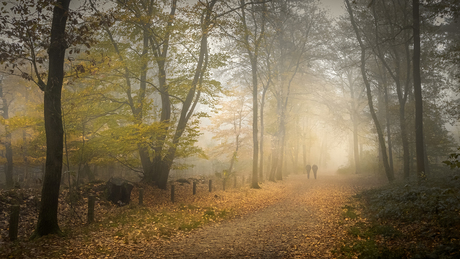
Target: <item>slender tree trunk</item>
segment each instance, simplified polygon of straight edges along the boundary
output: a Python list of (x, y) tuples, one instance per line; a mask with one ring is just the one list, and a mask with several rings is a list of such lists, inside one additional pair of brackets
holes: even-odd
[(279, 147), (278, 145), (279, 150), (278, 157), (279, 161), (278, 162), (278, 167), (276, 173), (276, 180), (283, 180), (283, 172), (285, 143), (285, 125), (284, 118), (285, 116), (283, 111), (282, 110), (280, 118), (279, 133)]
[[(236, 159), (239, 147), (239, 134), (237, 134), (236, 137), (236, 146), (235, 150), (232, 155), (229, 168), (228, 170), (228, 174), (230, 174), (232, 172), (235, 159)], [(241, 122), (240, 125), (240, 129), (238, 130), (241, 130)]]
[(384, 85), (385, 104), (386, 118), (387, 137), (388, 149), (389, 159), (390, 167), (393, 172), (394, 169), (393, 160), (392, 143), (391, 132), (390, 121), (389, 106), (388, 89), (385, 80)]
[[(147, 86), (148, 55), (149, 47), (149, 36), (148, 29), (146, 25), (144, 25), (143, 32), (143, 41), (142, 52), (140, 56), (141, 67), (140, 74), (139, 90), (135, 107), (132, 107), (132, 111), (136, 121), (139, 125), (143, 123), (143, 110), (146, 92)], [(147, 146), (143, 143), (138, 143), (138, 149), (139, 155), (144, 174), (144, 178), (143, 181), (150, 183), (154, 180), (155, 176), (153, 174), (152, 163), (150, 159), (149, 152)], [(148, 8), (149, 16), (150, 16), (152, 6), (150, 4)]]
[[(195, 73), (191, 83), (191, 87), (182, 105), (182, 109), (180, 114), (175, 133), (172, 140), (172, 144), (161, 161), (159, 165), (153, 165), (159, 168), (159, 172), (157, 184), (159, 188), (166, 189), (170, 171), (172, 165), (176, 154), (177, 146), (179, 143), (180, 139), (185, 131), (189, 120), (192, 115), (199, 100), (201, 91), (201, 87), (208, 63), (208, 37), (212, 24), (212, 17), (213, 8), (217, 1), (218, 0), (213, 0), (208, 2), (205, 10), (201, 26), (202, 32), (199, 55), (197, 64), (195, 68)], [(256, 172), (256, 178), (257, 176), (257, 170)]]
[(353, 83), (351, 77), (351, 76), (348, 77), (350, 88), (350, 93), (352, 101), (351, 120), (352, 118), (353, 128), (353, 149), (355, 169), (355, 173), (358, 174), (360, 173), (360, 162), (359, 149), (358, 128), (359, 125), (357, 107), (357, 99)]
[[(410, 70), (409, 41), (406, 30), (404, 30), (405, 41), (404, 46), (405, 46), (407, 70), (407, 78), (404, 90), (403, 88), (402, 79), (401, 60), (399, 48), (399, 43), (396, 42), (394, 38), (390, 49), (393, 51), (392, 55), (394, 62), (395, 70), (393, 72), (387, 63), (384, 56), (381, 52), (381, 50), (378, 43), (377, 45), (377, 55), (395, 82), (399, 105), (399, 114), (401, 134), (401, 138), (403, 150), (403, 167), (404, 165), (403, 174), (405, 179), (407, 180), (409, 176), (410, 168), (409, 145), (405, 114), (405, 107), (409, 90), (410, 75)], [(376, 43), (380, 40), (378, 32), (379, 32), (378, 28), (379, 24), (375, 18), (376, 38)], [(393, 164), (391, 142), (389, 142), (390, 165), (393, 170)], [(388, 20), (391, 24), (393, 18), (389, 15), (389, 11), (382, 5)], [(398, 32), (394, 30), (394, 26), (390, 26), (391, 34), (395, 36)], [(374, 16), (376, 17), (376, 9), (374, 4), (373, 8)], [(384, 75), (384, 83), (386, 88), (385, 72)], [(405, 21), (408, 20), (406, 15), (404, 15)], [(385, 87), (386, 97), (387, 95), (387, 90)], [(389, 141), (392, 139), (388, 135)], [(389, 131), (389, 125), (387, 127)]]
[(276, 171), (278, 167), (278, 156), (277, 152), (279, 152), (278, 147), (279, 138), (276, 136), (275, 136), (272, 141), (272, 153), (271, 155), (272, 159), (272, 163), (270, 172), (269, 177), (269, 181), (275, 182), (275, 179)]
[[(254, 34), (255, 38), (253, 46), (249, 38), (250, 34), (251, 34), (247, 25), (246, 17), (245, 4), (245, 0), (240, 0), (241, 16), (241, 20), (243, 25), (244, 31), (243, 41), (251, 64), (252, 81), (252, 85), (253, 109), (253, 123), (252, 127), (253, 143), (253, 150), (252, 173), (252, 177), (251, 188), (260, 188), (258, 178), (259, 171), (258, 170), (259, 153), (258, 130), (258, 55), (261, 43), (262, 37), (264, 33), (265, 13), (263, 11), (262, 20), (262, 24), (260, 33), (257, 38), (257, 30)], [(255, 9), (252, 10), (252, 15), (254, 15)], [(265, 9), (265, 5), (263, 3), (262, 7)], [(254, 7), (254, 3), (250, 6)]]
[(385, 170), (386, 175), (390, 183), (394, 181), (394, 174), (389, 165), (387, 152), (382, 130), (379, 122), (373, 105), (373, 101), (371, 88), (370, 83), (368, 79), (365, 67), (366, 61), (366, 52), (365, 54), (366, 49), (359, 33), (359, 30), (354, 19), (352, 8), (350, 4), (349, 0), (345, 0), (346, 6), (349, 13), (351, 22), (361, 49), (361, 62), (360, 69), (361, 67), (361, 72), (366, 89), (368, 100), (369, 109), (375, 125), (377, 131), (383, 163)]
[(405, 117), (405, 109), (409, 93), (410, 93), (411, 73), (411, 68), (412, 62), (411, 64), (410, 49), (410, 37), (406, 35), (407, 42), (405, 43), (406, 63), (406, 80), (405, 85), (404, 94), (400, 100), (401, 106), (404, 108), (400, 110), (400, 114), (404, 114), (404, 120), (401, 120), (401, 125), (404, 126), (404, 130), (401, 126), (403, 150), (404, 172), (404, 179), (409, 181), (410, 175), (410, 169), (411, 165), (410, 158), (410, 153), (409, 134), (407, 128), (407, 123)]
[(6, 187), (9, 188), (13, 188), (14, 186), (13, 173), (13, 152), (11, 142), (11, 135), (12, 134), (8, 133), (5, 139), (5, 156), (7, 161), (5, 174), (6, 176)]
[(265, 99), (266, 93), (268, 89), (268, 86), (263, 90), (261, 99), (260, 116), (260, 152), (259, 171), (259, 180), (263, 182), (264, 180), (264, 113)]
[[(160, 176), (162, 173), (163, 163), (163, 150), (165, 146), (165, 142), (167, 134), (169, 127), (171, 116), (171, 103), (169, 95), (169, 91), (168, 86), (166, 80), (166, 73), (165, 62), (166, 56), (163, 56), (167, 53), (163, 53), (163, 55), (157, 62), (159, 69), (159, 83), (161, 102), (162, 109), (161, 110), (160, 120), (163, 125), (164, 134), (163, 134), (156, 139), (156, 144), (154, 148), (154, 156), (153, 161), (150, 165), (148, 174), (150, 178), (158, 183), (160, 182)], [(163, 50), (166, 51), (166, 49)]]
[(251, 60), (252, 74), (253, 98), (253, 155), (253, 164), (252, 181), (251, 188), (260, 188), (258, 181), (258, 157), (259, 153), (258, 147), (259, 149), (258, 140), (258, 91), (257, 68), (257, 54), (256, 52)]
[(417, 173), (419, 182), (426, 178), (425, 159), (425, 147), (424, 143), (423, 122), (423, 104), (421, 84), (420, 54), (421, 51), (420, 46), (420, 23), (419, 4), (419, 0), (413, 0), (413, 33), (414, 43), (413, 66), (413, 78), (414, 86), (415, 108), (415, 124), (416, 142), (415, 140), (416, 147), (417, 169)]
[(50, 234), (61, 234), (57, 218), (59, 191), (61, 179), (63, 152), (63, 129), (61, 113), (61, 95), (64, 73), (64, 62), (66, 46), (65, 35), (65, 31), (67, 20), (70, 0), (59, 0), (54, 8), (53, 13), (50, 44), (48, 52), (49, 56), (48, 80), (44, 92), (44, 112), (47, 150), (46, 151), (46, 166), (41, 197), (38, 220), (34, 236), (42, 236)]
[(302, 130), (303, 132), (301, 141), (302, 145), (302, 150), (303, 168), (303, 172), (305, 172), (304, 170), (306, 169), (307, 161), (306, 157), (307, 155), (306, 139), (307, 135), (307, 127), (305, 126), (307, 123), (306, 121), (305, 124)]
[[(358, 123), (356, 118), (353, 118), (353, 149), (355, 168), (355, 173), (358, 174), (361, 172), (360, 165), (359, 147), (358, 130)], [(356, 117), (356, 114), (355, 116), (352, 117)]]

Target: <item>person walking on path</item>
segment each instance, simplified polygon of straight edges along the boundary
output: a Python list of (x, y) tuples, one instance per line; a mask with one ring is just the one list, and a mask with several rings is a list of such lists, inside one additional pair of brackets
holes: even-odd
[(312, 167), (308, 164), (306, 167), (307, 173), (307, 178), (309, 179), (311, 168)]
[(312, 168), (314, 174), (314, 178), (317, 179), (317, 173), (318, 167), (315, 163), (312, 167)]

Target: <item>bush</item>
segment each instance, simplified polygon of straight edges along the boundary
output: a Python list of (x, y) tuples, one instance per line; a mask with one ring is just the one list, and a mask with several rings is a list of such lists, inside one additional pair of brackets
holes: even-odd
[[(342, 217), (350, 219), (359, 214), (355, 220), (346, 220), (352, 223), (348, 228), (349, 239), (345, 240), (338, 253), (348, 258), (460, 258), (460, 233), (455, 230), (460, 228), (460, 177), (437, 177), (432, 176), (429, 181), (423, 183), (423, 185), (396, 184), (382, 188), (367, 190), (355, 195), (351, 205), (344, 206)], [(354, 213), (358, 207), (360, 213)]]
[[(453, 153), (449, 155), (448, 160), (443, 161), (443, 163), (449, 166), (450, 166), (451, 169), (460, 168), (460, 153)], [(456, 148), (460, 151), (460, 147)]]

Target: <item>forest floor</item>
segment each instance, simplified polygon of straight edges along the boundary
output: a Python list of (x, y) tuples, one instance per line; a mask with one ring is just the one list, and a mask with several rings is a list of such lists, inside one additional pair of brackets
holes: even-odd
[[(64, 236), (48, 236), (33, 240), (28, 239), (36, 222), (38, 199), (37, 191), (29, 190), (1, 191), (0, 196), (0, 258), (239, 258), (243, 257), (258, 258), (332, 258), (341, 257), (340, 248), (349, 237), (349, 218), (343, 216), (345, 206), (352, 196), (363, 190), (385, 184), (385, 180), (367, 176), (320, 176), (316, 179), (307, 179), (306, 175), (291, 175), (284, 180), (276, 183), (268, 182), (261, 184), (262, 189), (251, 189), (246, 186), (209, 192), (207, 183), (198, 184), (197, 195), (192, 195), (192, 185), (176, 185), (175, 204), (170, 201), (169, 190), (159, 190), (144, 185), (144, 206), (137, 205), (138, 186), (132, 191), (131, 204), (120, 208), (103, 200), (100, 185), (83, 186), (78, 193), (74, 192), (75, 202), (70, 203), (68, 190), (64, 190), (60, 202), (59, 220)], [(18, 241), (13, 242), (8, 241), (8, 204), (15, 200), (21, 204), (21, 215)], [(86, 201), (89, 193), (97, 194), (96, 211), (96, 223), (86, 224)]]

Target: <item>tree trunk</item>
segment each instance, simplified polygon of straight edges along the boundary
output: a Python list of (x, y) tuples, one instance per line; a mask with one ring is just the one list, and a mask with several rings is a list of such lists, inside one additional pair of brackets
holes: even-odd
[[(239, 147), (239, 134), (237, 134), (236, 137), (236, 146), (235, 150), (232, 155), (229, 168), (227, 172), (228, 172), (229, 176), (230, 175), (233, 169), (234, 162), (237, 156), (238, 151)], [(240, 126), (239, 130), (241, 130), (241, 124), (240, 122)]]
[[(307, 128), (305, 125), (303, 129), (302, 130), (303, 132), (302, 136), (303, 136), (301, 140), (302, 146), (302, 154), (303, 166), (303, 170), (301, 171), (305, 170), (307, 163), (307, 149), (306, 142), (307, 132)], [(307, 122), (304, 123), (307, 124)]]
[(269, 181), (275, 182), (275, 177), (276, 171), (278, 167), (278, 156), (277, 152), (279, 152), (278, 148), (277, 148), (279, 140), (276, 136), (272, 141), (272, 152), (271, 156), (272, 158), (272, 163), (270, 172), (269, 177)]
[[(143, 45), (142, 52), (140, 56), (141, 67), (140, 76), (139, 89), (139, 93), (137, 96), (136, 106), (131, 108), (134, 116), (137, 123), (142, 124), (143, 122), (143, 110), (147, 85), (148, 54), (149, 48), (149, 36), (150, 36), (145, 25), (143, 31)], [(144, 173), (144, 181), (148, 182), (152, 182), (154, 177), (152, 167), (151, 169), (152, 164), (150, 160), (149, 152), (145, 144), (140, 143), (138, 146), (138, 150), (141, 163)]]
[(388, 91), (387, 86), (385, 81), (384, 83), (384, 88), (385, 102), (386, 120), (387, 136), (388, 150), (389, 158), (389, 162), (391, 170), (394, 170), (393, 160), (392, 147), (391, 129), (390, 124), (389, 104)]
[(353, 126), (353, 153), (355, 168), (355, 173), (358, 174), (360, 173), (360, 162), (359, 149), (358, 128), (358, 119), (357, 102), (357, 98), (356, 96), (354, 87), (351, 76), (348, 76), (349, 83), (350, 87), (350, 93), (352, 101), (351, 117)]
[[(253, 150), (252, 173), (252, 178), (251, 187), (256, 189), (260, 188), (258, 181), (258, 173), (259, 175), (258, 166), (259, 153), (258, 132), (258, 56), (261, 40), (264, 33), (265, 11), (263, 14), (262, 24), (260, 33), (258, 37), (255, 37), (254, 46), (251, 46), (251, 42), (249, 38), (250, 33), (247, 25), (245, 7), (245, 0), (240, 0), (241, 16), (241, 21), (243, 24), (244, 31), (243, 40), (251, 65), (252, 80), (252, 84), (253, 110), (253, 123), (252, 127), (253, 129), (252, 133), (253, 137)], [(265, 10), (265, 5), (263, 5), (263, 6)], [(256, 32), (253, 34), (257, 34), (257, 30)]]
[(360, 165), (359, 148), (358, 129), (358, 123), (356, 118), (354, 118), (353, 121), (353, 149), (355, 168), (355, 173), (358, 174), (360, 173)]
[[(409, 90), (410, 76), (410, 62), (409, 37), (407, 33), (404, 29), (404, 37), (405, 41), (404, 45), (406, 54), (407, 74), (405, 88), (402, 87), (402, 78), (401, 59), (399, 51), (399, 42), (393, 42), (390, 49), (393, 51), (392, 56), (394, 60), (394, 72), (392, 71), (380, 49), (379, 44), (376, 46), (378, 51), (377, 54), (390, 75), (395, 82), (398, 99), (399, 102), (401, 138), (403, 150), (403, 175), (406, 180), (409, 178), (410, 164), (408, 135), (407, 131), (405, 113), (405, 107)], [(388, 135), (388, 140), (390, 161), (390, 167), (393, 169), (391, 141), (390, 135)], [(379, 24), (376, 18), (374, 20), (376, 31), (376, 40), (378, 43), (379, 37), (378, 32), (379, 32), (378, 28)], [(389, 10), (385, 9), (385, 5), (383, 5), (388, 21), (393, 24), (392, 17), (388, 14)], [(387, 93), (385, 73), (383, 71), (386, 103), (388, 98)], [(395, 31), (394, 26), (390, 26), (391, 34), (396, 36), (399, 31)], [(387, 114), (387, 126), (388, 134), (390, 129)], [(376, 9), (374, 4), (373, 10), (375, 18), (376, 16)], [(408, 20), (406, 15), (404, 15), (405, 21)], [(396, 37), (392, 39), (395, 41)]]
[(260, 188), (258, 181), (258, 158), (259, 154), (258, 150), (259, 146), (258, 141), (258, 94), (257, 65), (257, 53), (255, 53), (251, 59), (252, 76), (253, 98), (253, 154), (253, 166), (252, 179), (251, 188), (256, 188), (256, 189)]
[(61, 95), (64, 73), (64, 67), (63, 69), (66, 48), (65, 31), (70, 0), (59, 0), (54, 8), (52, 21), (50, 45), (48, 50), (49, 56), (49, 62), (48, 79), (44, 95), (44, 112), (47, 150), (46, 151), (46, 165), (37, 225), (35, 232), (33, 236), (43, 236), (49, 234), (61, 234), (57, 218), (59, 192), (61, 177), (63, 153), (63, 131), (61, 111)]
[[(405, 118), (401, 122), (401, 129), (403, 149), (404, 173), (404, 179), (409, 181), (410, 175), (410, 152), (409, 135), (407, 129), (407, 123)], [(405, 108), (407, 101), (409, 93), (411, 78), (410, 74), (411, 70), (410, 48), (409, 47), (410, 43), (409, 36), (406, 36), (407, 41), (405, 44), (406, 60), (407, 72), (405, 86), (404, 94), (402, 98), (399, 98), (402, 105), (400, 105), (404, 108), (400, 110), (400, 114), (404, 114), (404, 118), (405, 116)], [(403, 130), (402, 125), (404, 128)]]
[(152, 163), (150, 160), (148, 149), (144, 146), (140, 144), (138, 144), (138, 151), (143, 171), (143, 177), (142, 181), (146, 182), (147, 183), (151, 183), (155, 181), (155, 175), (152, 167)]
[[(264, 132), (264, 111), (265, 99), (266, 93), (268, 89), (268, 86), (263, 89), (261, 100), (260, 115), (260, 152), (259, 171), (259, 179), (260, 181), (264, 181)], [(267, 86), (269, 84), (270, 83), (268, 82)]]
[(385, 142), (383, 135), (383, 133), (374, 108), (373, 103), (372, 93), (370, 83), (368, 79), (365, 67), (366, 61), (366, 52), (365, 54), (366, 49), (359, 33), (359, 30), (354, 19), (351, 4), (350, 6), (349, 0), (345, 0), (346, 6), (350, 16), (350, 20), (357, 37), (361, 50), (361, 62), (360, 69), (361, 67), (361, 72), (366, 89), (369, 109), (377, 131), (383, 163), (385, 170), (386, 175), (389, 182), (394, 182), (394, 174), (389, 165)]
[(419, 4), (419, 0), (413, 0), (413, 36), (414, 40), (413, 69), (414, 94), (415, 100), (415, 126), (416, 142), (415, 140), (416, 147), (417, 169), (418, 181), (424, 180), (426, 176), (425, 161), (425, 152), (423, 126), (423, 104), (421, 84), (420, 57), (420, 25)]
[(285, 125), (284, 118), (285, 116), (283, 111), (282, 111), (280, 116), (279, 133), (278, 137), (279, 135), (278, 150), (279, 148), (278, 155), (278, 167), (276, 170), (276, 180), (283, 180), (283, 170), (284, 160), (285, 140)]
[(195, 70), (194, 78), (191, 83), (191, 87), (183, 103), (181, 113), (177, 125), (175, 133), (172, 140), (172, 144), (161, 161), (155, 161), (160, 163), (152, 165), (159, 169), (157, 186), (162, 189), (167, 189), (167, 182), (172, 164), (176, 154), (177, 146), (179, 143), (180, 139), (185, 131), (187, 124), (194, 111), (200, 97), (201, 87), (205, 72), (206, 72), (208, 63), (208, 37), (212, 24), (212, 14), (213, 8), (217, 1), (218, 0), (213, 0), (207, 3), (207, 4), (201, 26), (202, 30), (202, 34), (200, 44), (200, 49), (198, 61)]
[(11, 142), (11, 135), (12, 134), (8, 133), (5, 140), (5, 156), (7, 161), (5, 174), (6, 178), (6, 186), (8, 189), (14, 187), (13, 172), (13, 154)]

